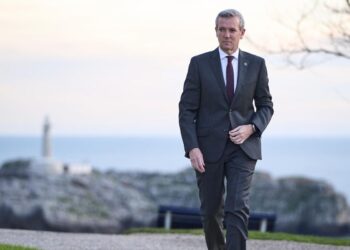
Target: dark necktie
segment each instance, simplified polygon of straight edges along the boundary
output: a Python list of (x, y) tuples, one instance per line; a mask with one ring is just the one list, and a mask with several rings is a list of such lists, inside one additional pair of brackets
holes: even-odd
[(227, 60), (226, 77), (226, 88), (227, 94), (231, 103), (232, 100), (234, 95), (234, 73), (233, 68), (232, 61), (234, 57), (232, 56), (227, 56)]

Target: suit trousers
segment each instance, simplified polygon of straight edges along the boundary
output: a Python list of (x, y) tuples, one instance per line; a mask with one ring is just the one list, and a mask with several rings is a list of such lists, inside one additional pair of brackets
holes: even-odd
[[(228, 140), (222, 158), (216, 163), (205, 163), (205, 172), (203, 173), (196, 171), (197, 183), (199, 190), (199, 196), (201, 204), (200, 210), (205, 237), (208, 250), (246, 250), (246, 241), (248, 237), (248, 228), (249, 208), (248, 203), (251, 183), (256, 164), (256, 160), (249, 158), (239, 146)], [(225, 219), (226, 229), (226, 243), (223, 228), (223, 219)], [(225, 185), (226, 187), (226, 198), (225, 195)]]

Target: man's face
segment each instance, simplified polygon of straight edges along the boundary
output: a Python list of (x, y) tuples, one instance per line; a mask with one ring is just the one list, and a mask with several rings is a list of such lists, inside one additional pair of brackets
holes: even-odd
[(237, 50), (239, 43), (240, 39), (242, 39), (245, 32), (244, 28), (241, 30), (239, 26), (240, 22), (238, 17), (233, 17), (225, 18), (219, 17), (216, 29), (216, 35), (218, 39), (220, 48), (224, 51), (229, 54), (231, 54)]

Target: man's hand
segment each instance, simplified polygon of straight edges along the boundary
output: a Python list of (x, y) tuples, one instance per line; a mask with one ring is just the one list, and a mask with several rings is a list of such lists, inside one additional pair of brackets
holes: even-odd
[(204, 159), (202, 154), (199, 148), (193, 148), (189, 153), (189, 155), (191, 162), (192, 167), (197, 170), (201, 173), (205, 172), (205, 167), (204, 169), (205, 164), (204, 163)]
[(242, 125), (237, 127), (230, 131), (229, 132), (229, 136), (231, 141), (236, 144), (241, 144), (254, 133), (252, 125), (248, 124), (250, 125)]

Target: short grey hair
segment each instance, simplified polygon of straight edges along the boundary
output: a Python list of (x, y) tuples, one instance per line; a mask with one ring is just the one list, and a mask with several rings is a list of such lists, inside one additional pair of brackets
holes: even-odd
[(238, 17), (239, 19), (239, 25), (241, 30), (244, 29), (244, 25), (245, 25), (244, 19), (241, 13), (238, 11), (234, 9), (228, 9), (221, 11), (217, 16), (215, 22), (215, 28), (217, 28), (218, 24), (218, 20), (219, 18), (223, 18)]

